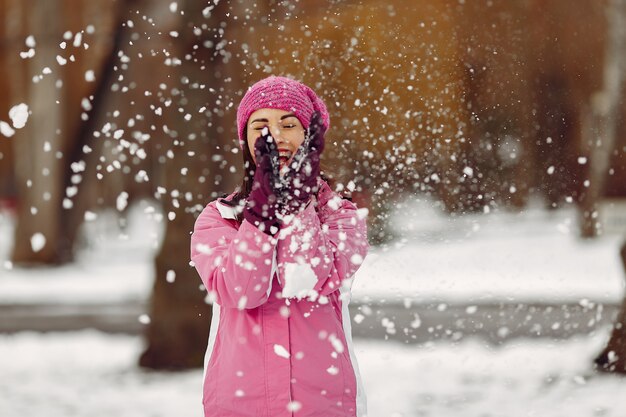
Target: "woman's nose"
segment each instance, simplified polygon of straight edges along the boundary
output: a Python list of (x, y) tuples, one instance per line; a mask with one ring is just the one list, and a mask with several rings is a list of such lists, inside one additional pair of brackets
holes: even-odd
[(277, 143), (284, 142), (285, 142), (285, 140), (282, 134), (282, 132), (280, 128), (278, 127), (272, 127), (274, 128), (270, 128), (270, 133)]

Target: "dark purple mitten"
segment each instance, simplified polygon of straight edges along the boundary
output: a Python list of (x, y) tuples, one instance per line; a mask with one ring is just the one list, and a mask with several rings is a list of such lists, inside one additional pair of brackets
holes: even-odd
[(315, 112), (311, 118), (306, 138), (302, 145), (299, 147), (289, 167), (284, 179), (284, 191), (282, 194), (281, 206), (283, 214), (295, 214), (301, 210), (309, 201), (312, 195), (317, 193), (317, 183), (320, 172), (320, 161), (325, 143), (324, 135), (326, 130), (319, 112)]
[(244, 219), (256, 226), (262, 231), (267, 234), (273, 235), (277, 233), (280, 227), (280, 223), (276, 215), (278, 207), (278, 196), (280, 192), (279, 169), (279, 158), (276, 144), (274, 140), (271, 136), (268, 129), (264, 129), (262, 135), (255, 141), (255, 150), (256, 164), (252, 188), (247, 200), (243, 213)]

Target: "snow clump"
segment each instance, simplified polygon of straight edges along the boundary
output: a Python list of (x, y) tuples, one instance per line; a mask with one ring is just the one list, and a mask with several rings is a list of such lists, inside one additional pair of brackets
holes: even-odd
[(28, 105), (23, 103), (13, 106), (9, 111), (9, 117), (11, 118), (14, 129), (20, 129), (24, 127), (27, 121), (29, 114), (29, 110)]
[(38, 232), (32, 235), (30, 241), (33, 252), (38, 252), (43, 249), (46, 243), (46, 239), (44, 235), (43, 234)]

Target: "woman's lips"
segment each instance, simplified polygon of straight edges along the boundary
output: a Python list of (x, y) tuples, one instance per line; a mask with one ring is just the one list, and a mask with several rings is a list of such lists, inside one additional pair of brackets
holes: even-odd
[(283, 150), (279, 151), (279, 167), (280, 174), (281, 176), (285, 175), (288, 171), (289, 164), (292, 158), (293, 154), (291, 151), (286, 150)]
[(279, 160), (281, 164), (281, 165), (285, 165), (290, 161), (293, 154), (291, 151), (287, 150), (280, 150), (279, 153)]

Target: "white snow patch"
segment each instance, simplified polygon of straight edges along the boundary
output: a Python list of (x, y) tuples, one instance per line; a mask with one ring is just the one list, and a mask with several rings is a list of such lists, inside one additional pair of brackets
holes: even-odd
[(77, 32), (74, 37), (73, 44), (74, 47), (80, 47), (82, 43), (82, 34), (81, 32)]
[[(380, 341), (355, 340), (355, 350), (368, 399), (368, 416), (375, 417), (430, 415), (439, 417), (478, 416), (491, 414), (496, 406), (498, 415), (514, 417), (540, 416), (544, 417), (601, 415), (615, 417), (621, 416), (624, 406), (624, 382), (621, 377), (595, 375), (591, 368), (592, 359), (602, 347), (608, 332), (599, 332), (592, 336), (582, 336), (559, 341), (522, 340), (496, 347), (469, 339), (459, 344), (436, 343), (422, 346)], [(142, 337), (85, 330), (78, 332), (62, 332), (44, 333), (24, 332), (0, 335), (0, 367), (4, 375), (0, 382), (0, 403), (6, 416), (44, 415), (48, 417), (67, 417), (69, 409), (72, 415), (98, 417), (134, 417), (140, 409), (142, 414), (158, 417), (180, 415), (200, 417), (204, 414), (201, 405), (203, 369), (181, 372), (146, 372), (137, 366), (137, 359), (145, 347)], [(297, 406), (294, 401), (286, 405), (294, 411)]]
[(343, 353), (344, 351), (344, 346), (340, 339), (334, 334), (329, 335), (329, 341), (330, 341), (334, 349), (337, 353)]
[(143, 304), (148, 299), (154, 282), (154, 256), (160, 245), (164, 230), (164, 224), (160, 219), (163, 215), (159, 210), (149, 215), (144, 213), (145, 206), (152, 203), (144, 200), (130, 206), (125, 214), (127, 226), (122, 230), (119, 225), (119, 212), (110, 209), (103, 211), (85, 213), (88, 218), (79, 231), (82, 250), (78, 252), (74, 263), (44, 270), (40, 269), (7, 268), (9, 255), (11, 250), (14, 230), (14, 219), (0, 209), (0, 269), (4, 263), (4, 269), (0, 271), (0, 304), (70, 304), (74, 303), (91, 304), (134, 302)]
[(314, 288), (317, 282), (317, 277), (309, 264), (284, 263), (284, 287), (282, 291), (283, 298), (294, 298), (301, 299), (308, 296), (316, 296)]
[(33, 252), (38, 252), (42, 250), (45, 246), (46, 244), (46, 240), (45, 236), (41, 233), (37, 232), (31, 236), (30, 241)]
[(386, 247), (372, 247), (354, 278), (352, 300), (367, 302), (380, 299), (401, 302), (406, 298), (418, 303), (438, 301), (473, 304), (503, 300), (509, 302), (576, 302), (586, 298), (596, 302), (620, 303), (624, 294), (623, 270), (619, 254), (622, 235), (606, 230), (602, 237), (587, 241), (576, 237), (577, 214), (575, 208), (550, 211), (531, 207), (521, 212), (506, 212), (492, 209), (489, 215), (479, 214), (451, 218), (435, 208), (431, 201), (403, 203), (402, 207), (391, 213), (391, 228), (398, 237)]
[(6, 137), (8, 138), (13, 136), (15, 134), (15, 130), (7, 123), (4, 121), (0, 121), (0, 133)]
[(14, 106), (9, 110), (9, 117), (11, 118), (12, 122), (14, 128), (19, 129), (23, 128), (28, 120), (29, 114), (29, 106), (23, 103), (19, 104)]
[(362, 264), (364, 260), (362, 256), (360, 254), (356, 254), (356, 253), (352, 255), (350, 259), (351, 263), (352, 263), (356, 265), (360, 265)]
[(81, 101), (81, 107), (86, 111), (90, 111), (92, 108), (92, 104), (90, 100), (88, 98), (84, 97)]
[[(566, 415), (589, 416), (600, 414), (617, 417), (626, 403), (623, 398), (624, 382), (621, 378), (599, 376), (592, 371), (593, 358), (602, 348), (607, 333), (603, 331), (593, 336), (579, 336), (568, 340), (552, 341), (523, 340), (497, 347), (486, 345), (478, 340), (468, 340), (460, 344), (432, 343), (422, 346), (403, 346), (399, 344), (379, 342), (354, 342), (368, 399), (368, 416), (405, 416), (426, 415), (444, 417), (490, 415), (497, 407), (497, 415), (512, 417), (538, 416), (553, 417)], [(583, 377), (587, 383), (582, 385), (578, 382)], [(612, 398), (621, 398), (615, 403)]]
[(129, 194), (125, 191), (122, 191), (118, 196), (116, 200), (116, 206), (117, 210), (121, 212), (122, 211), (127, 207)]
[(285, 347), (279, 344), (274, 344), (273, 348), (276, 355), (285, 358), (289, 358), (290, 356), (290, 354)]
[(36, 53), (34, 48), (30, 48), (28, 51), (24, 52), (20, 52), (20, 57), (23, 59), (31, 58), (35, 56), (35, 52)]
[(87, 82), (94, 82), (95, 80), (95, 74), (93, 70), (87, 70), (84, 77)]
[(93, 212), (89, 211), (85, 211), (84, 216), (84, 220), (88, 222), (91, 221), (93, 221), (97, 219), (97, 214)]
[[(574, 210), (547, 211), (530, 209), (520, 213), (510, 213), (494, 210), (488, 215), (461, 216), (453, 220), (433, 209), (414, 206), (403, 207), (404, 216), (391, 215), (398, 221), (402, 234), (388, 246), (371, 249), (354, 278), (351, 300), (365, 303), (385, 299), (389, 302), (431, 302), (462, 303), (480, 308), (481, 302), (578, 302), (583, 299), (591, 302), (620, 303), (624, 293), (623, 271), (619, 255), (620, 233), (583, 242), (574, 236), (576, 214)], [(160, 212), (149, 216), (142, 212), (137, 216), (129, 209), (128, 214), (134, 216), (129, 226), (139, 225), (135, 237), (128, 231), (123, 232), (133, 238), (131, 242), (122, 242), (115, 211), (98, 213), (97, 218), (84, 224), (90, 249), (74, 264), (48, 270), (43, 274), (17, 268), (0, 272), (0, 302), (61, 302), (68, 301), (103, 302), (110, 300), (147, 299), (154, 277), (151, 257), (157, 245), (166, 214)], [(0, 263), (8, 258), (13, 239), (11, 217), (4, 216), (4, 224), (0, 224)], [(211, 249), (203, 244), (195, 248), (203, 253), (211, 253)], [(167, 191), (159, 186), (158, 192), (163, 194)], [(475, 223), (481, 227), (474, 231)]]
[(302, 405), (300, 402), (296, 401), (289, 401), (287, 405), (287, 410), (291, 412), (295, 412), (299, 411), (302, 407)]
[(369, 210), (366, 208), (358, 208), (356, 214), (357, 212), (357, 217), (362, 220), (362, 219), (366, 219), (369, 213)]

